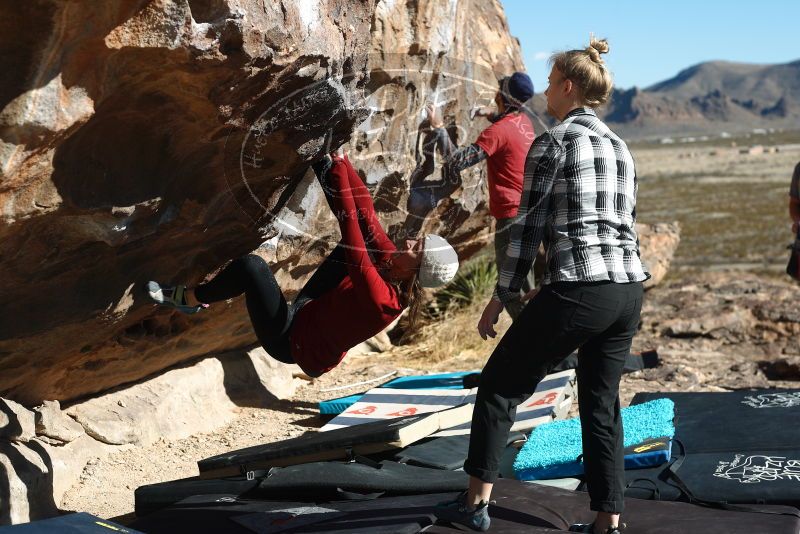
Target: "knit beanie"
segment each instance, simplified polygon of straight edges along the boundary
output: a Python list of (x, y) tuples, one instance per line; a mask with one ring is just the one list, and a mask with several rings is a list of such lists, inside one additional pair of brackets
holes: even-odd
[(423, 255), (419, 270), (419, 280), (422, 287), (429, 288), (435, 288), (446, 284), (454, 278), (458, 270), (459, 262), (458, 257), (456, 252), (446, 239), (434, 234), (430, 234), (425, 237), (424, 242)]
[(500, 80), (500, 91), (503, 98), (510, 106), (516, 107), (520, 107), (534, 95), (534, 86), (529, 76), (522, 72), (515, 72), (515, 73)]

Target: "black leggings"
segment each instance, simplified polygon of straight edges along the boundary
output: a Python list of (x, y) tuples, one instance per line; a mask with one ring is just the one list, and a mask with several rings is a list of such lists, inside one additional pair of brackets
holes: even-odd
[(290, 348), (289, 338), (293, 319), (297, 311), (307, 302), (336, 287), (347, 274), (343, 247), (340, 243), (327, 258), (305, 285), (291, 305), (288, 304), (265, 260), (255, 255), (248, 255), (234, 260), (213, 279), (195, 289), (195, 296), (201, 303), (212, 303), (230, 299), (244, 294), (250, 319), (259, 342), (272, 357), (284, 363), (294, 363)]
[[(195, 288), (195, 296), (199, 301), (208, 304), (233, 298), (244, 294), (250, 319), (258, 339), (266, 351), (275, 359), (285, 363), (294, 363), (290, 348), (289, 338), (293, 319), (296, 313), (303, 305), (336, 287), (347, 274), (344, 246), (340, 242), (307, 282), (290, 306), (286, 300), (265, 260), (255, 255), (248, 255), (234, 260), (209, 282)], [(322, 160), (313, 166), (329, 204), (333, 208), (330, 188), (325, 186), (331, 162)]]

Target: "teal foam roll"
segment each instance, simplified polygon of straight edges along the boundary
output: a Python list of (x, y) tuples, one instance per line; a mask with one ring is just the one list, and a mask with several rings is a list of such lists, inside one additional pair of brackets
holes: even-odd
[[(526, 479), (525, 471), (535, 471), (554, 466), (574, 462), (583, 453), (582, 449), (580, 419), (574, 418), (563, 421), (556, 421), (540, 425), (533, 430), (528, 440), (519, 452), (513, 466), (516, 475), (522, 480)], [(624, 446), (629, 447), (653, 438), (674, 437), (674, 402), (669, 399), (659, 399), (621, 409), (624, 432)]]

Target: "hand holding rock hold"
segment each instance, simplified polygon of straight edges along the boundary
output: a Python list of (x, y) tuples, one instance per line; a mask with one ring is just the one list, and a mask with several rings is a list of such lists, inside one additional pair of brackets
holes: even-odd
[(438, 114), (434, 103), (429, 103), (426, 105), (426, 109), (431, 127), (434, 128), (443, 128), (443, 122), (441, 118)]

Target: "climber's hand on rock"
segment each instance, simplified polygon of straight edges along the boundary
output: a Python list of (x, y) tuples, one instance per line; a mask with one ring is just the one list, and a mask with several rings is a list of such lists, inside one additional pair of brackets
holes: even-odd
[(443, 121), (439, 116), (436, 109), (435, 105), (433, 103), (429, 103), (426, 105), (426, 109), (428, 116), (429, 122), (432, 128), (443, 128)]

